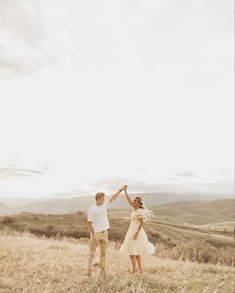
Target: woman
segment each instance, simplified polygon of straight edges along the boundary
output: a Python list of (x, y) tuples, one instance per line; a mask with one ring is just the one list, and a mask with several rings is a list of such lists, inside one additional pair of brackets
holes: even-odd
[(143, 228), (144, 221), (152, 216), (152, 213), (147, 209), (143, 205), (142, 199), (139, 197), (135, 197), (132, 201), (127, 192), (127, 187), (125, 184), (124, 188), (126, 198), (133, 211), (131, 215), (131, 222), (123, 243), (121, 246), (120, 251), (123, 254), (130, 256), (133, 268), (133, 273), (139, 272), (142, 273), (143, 269), (141, 259), (141, 255), (149, 255), (154, 253), (155, 249), (154, 245), (149, 242), (146, 234)]

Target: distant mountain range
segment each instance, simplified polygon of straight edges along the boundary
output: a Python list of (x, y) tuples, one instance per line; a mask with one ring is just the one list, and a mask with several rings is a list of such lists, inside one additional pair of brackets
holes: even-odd
[[(20, 198), (16, 198), (14, 205), (10, 204), (14, 199), (4, 198), (0, 198), (0, 215), (4, 215), (17, 214), (24, 212), (36, 213), (49, 214), (65, 214), (78, 211), (86, 211), (95, 201), (93, 196), (88, 196), (84, 197), (79, 197), (56, 199), (44, 199), (22, 198), (22, 202)], [(145, 193), (141, 195), (145, 205), (148, 207), (156, 206), (168, 203), (187, 201), (209, 201), (218, 199), (233, 198), (233, 195), (190, 194), (162, 193)], [(120, 209), (125, 208), (128, 206), (124, 195), (123, 194), (111, 205), (115, 209)], [(135, 194), (130, 194), (131, 197), (135, 196)]]
[(0, 215), (11, 214), (12, 212), (11, 208), (9, 207), (5, 204), (1, 202), (0, 203)]

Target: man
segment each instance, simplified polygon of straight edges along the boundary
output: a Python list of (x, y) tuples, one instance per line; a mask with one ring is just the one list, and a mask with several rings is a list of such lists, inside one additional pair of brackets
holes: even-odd
[(97, 193), (95, 197), (96, 203), (88, 209), (87, 216), (87, 222), (90, 233), (90, 250), (88, 258), (88, 275), (91, 275), (92, 267), (95, 254), (97, 246), (98, 244), (100, 247), (100, 271), (105, 275), (105, 258), (108, 239), (108, 231), (110, 227), (107, 213), (107, 209), (109, 208), (111, 203), (118, 198), (118, 197), (124, 188), (123, 186), (121, 189), (107, 200), (105, 200), (105, 194), (101, 192)]

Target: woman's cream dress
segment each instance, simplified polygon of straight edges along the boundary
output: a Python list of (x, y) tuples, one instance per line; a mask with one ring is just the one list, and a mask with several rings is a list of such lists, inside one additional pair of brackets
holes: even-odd
[(147, 235), (142, 227), (138, 234), (138, 236), (136, 240), (133, 239), (134, 236), (138, 229), (140, 223), (139, 219), (141, 218), (145, 218), (145, 216), (144, 209), (138, 209), (133, 211), (131, 215), (131, 222), (128, 230), (125, 237), (124, 241), (121, 246), (120, 251), (122, 254), (127, 255), (150, 255), (154, 253), (155, 249), (154, 245), (148, 241)]

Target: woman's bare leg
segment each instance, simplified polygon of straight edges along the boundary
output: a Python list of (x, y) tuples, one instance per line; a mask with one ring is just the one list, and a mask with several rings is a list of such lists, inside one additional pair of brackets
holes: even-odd
[(130, 255), (131, 260), (133, 268), (133, 273), (137, 272), (138, 271), (138, 267), (137, 260), (135, 255)]
[(142, 274), (143, 270), (141, 257), (139, 254), (138, 256), (136, 256), (137, 263), (138, 263), (139, 270)]

